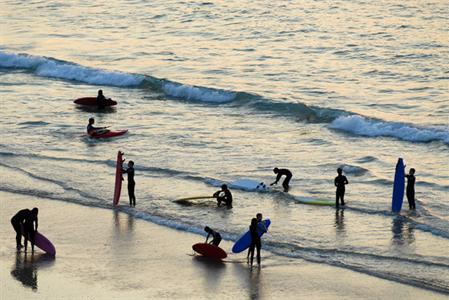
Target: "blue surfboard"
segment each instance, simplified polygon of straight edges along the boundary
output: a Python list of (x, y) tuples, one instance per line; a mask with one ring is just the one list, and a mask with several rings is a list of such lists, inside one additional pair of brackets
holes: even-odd
[[(235, 253), (239, 253), (250, 247), (251, 241), (251, 235), (249, 229), (234, 245), (232, 249), (232, 252)], [(268, 229), (269, 225), (270, 227), (271, 221), (268, 219), (263, 220), (264, 223), (266, 228)], [(263, 231), (258, 229), (258, 233), (260, 237), (261, 236), (265, 233)]]
[(396, 213), (400, 212), (402, 206), (404, 194), (405, 182), (405, 175), (403, 159), (399, 157), (396, 167), (394, 182), (392, 200), (392, 211)]

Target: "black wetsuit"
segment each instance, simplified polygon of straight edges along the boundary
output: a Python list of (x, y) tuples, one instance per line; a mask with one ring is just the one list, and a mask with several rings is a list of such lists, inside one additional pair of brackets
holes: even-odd
[(416, 209), (415, 202), (415, 183), (416, 179), (414, 175), (405, 175), (405, 176), (407, 179), (406, 195), (408, 200), (409, 206), (410, 209), (412, 210)]
[(135, 206), (136, 202), (135, 191), (134, 170), (134, 169), (135, 168), (131, 167), (126, 170), (123, 170), (123, 173), (127, 173), (128, 175), (128, 191), (130, 206)]
[(290, 170), (286, 169), (278, 169), (278, 171), (277, 176), (275, 181), (276, 183), (279, 182), (279, 181), (284, 174), (286, 177), (283, 182), (282, 185), (285, 191), (288, 191), (289, 187), (289, 183), (292, 177), (292, 174)]
[(257, 250), (257, 262), (260, 266), (260, 260), (261, 240), (259, 236), (257, 228), (258, 228), (258, 224), (255, 225), (257, 226), (252, 226), (252, 224), (249, 228), (251, 236), (251, 243), (249, 249), (250, 258), (251, 262), (251, 266), (253, 263), (254, 253), (255, 247)]
[(97, 102), (98, 108), (104, 108), (106, 101), (107, 100), (104, 95), (98, 95), (97, 98)]
[[(217, 204), (220, 205), (222, 201), (223, 202), (224, 202), (228, 208), (232, 208), (233, 197), (229, 189), (225, 189), (227, 190), (221, 190), (216, 192), (213, 196), (217, 198)], [(224, 196), (219, 196), (219, 195), (222, 191), (224, 194)]]
[(339, 175), (335, 178), (334, 183), (337, 188), (336, 191), (336, 207), (339, 207), (339, 198), (341, 201), (341, 205), (345, 205), (344, 199), (345, 191), (345, 185), (348, 184), (348, 181), (345, 175)]
[(11, 223), (16, 233), (16, 245), (17, 249), (20, 249), (21, 245), (22, 227), (24, 224), (26, 219), (31, 213), (32, 212), (28, 209), (23, 209), (16, 213), (11, 219)]
[(34, 251), (35, 238), (35, 234), (37, 230), (38, 222), (38, 218), (31, 212), (30, 213), (23, 224), (24, 230), (25, 243), (24, 241), (25, 248), (25, 252), (27, 248), (27, 243), (29, 239), (30, 243), (31, 241), (32, 251)]
[(217, 246), (219, 245), (222, 239), (220, 233), (217, 232), (211, 229), (207, 236), (206, 240), (206, 244), (210, 236), (213, 238), (210, 244)]

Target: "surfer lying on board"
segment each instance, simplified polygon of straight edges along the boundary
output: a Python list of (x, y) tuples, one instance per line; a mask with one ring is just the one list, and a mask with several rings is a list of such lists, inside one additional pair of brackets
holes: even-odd
[(91, 135), (99, 134), (103, 134), (109, 132), (109, 130), (105, 128), (108, 128), (106, 127), (94, 127), (93, 125), (95, 122), (94, 118), (92, 117), (90, 118), (89, 119), (89, 123), (87, 126), (87, 131), (88, 135), (93, 136)]
[(226, 184), (223, 184), (221, 187), (222, 189), (218, 191), (213, 194), (213, 197), (217, 199), (217, 206), (220, 206), (222, 202), (223, 203), (228, 207), (226, 208), (232, 208), (232, 206), (233, 198), (231, 193)]
[(125, 169), (122, 169), (122, 173), (127, 173), (128, 179), (128, 188), (129, 202), (130, 206), (135, 207), (136, 201), (135, 194), (135, 190), (134, 171), (134, 163), (133, 161), (129, 161), (128, 163), (128, 167), (125, 171)]
[[(266, 229), (265, 223), (262, 219), (263, 217), (262, 213), (257, 213), (256, 215), (257, 223), (257, 227), (258, 233), (266, 233), (267, 231), (267, 227)], [(248, 249), (247, 258), (247, 259), (249, 263), (249, 259), (251, 252), (251, 248)]]
[(210, 241), (209, 244), (211, 244), (215, 246), (218, 246), (220, 243), (222, 239), (220, 233), (217, 232), (211, 229), (210, 227), (206, 226), (204, 229), (205, 232), (208, 233), (205, 243), (208, 243), (208, 240), (211, 235), (212, 237), (211, 243)]
[(346, 177), (347, 176), (342, 175), (342, 169), (340, 168), (337, 169), (338, 176), (336, 177), (334, 181), (334, 185), (336, 186), (336, 206), (338, 209), (340, 200), (341, 200), (341, 205), (344, 206), (345, 204), (344, 200), (345, 190), (345, 185), (349, 183)]
[(258, 222), (257, 218), (253, 218), (251, 221), (251, 226), (250, 224), (249, 229), (251, 236), (251, 243), (249, 248), (250, 262), (252, 267), (253, 263), (254, 255), (254, 250), (257, 249), (257, 262), (259, 266), (261, 261), (260, 255), (261, 245), (261, 239), (258, 232)]
[(16, 233), (16, 247), (18, 252), (22, 246), (21, 244), (22, 228), (23, 230), (23, 234), (25, 238), (25, 253), (27, 250), (27, 243), (29, 239), (32, 247), (32, 252), (34, 252), (34, 235), (37, 230), (38, 226), (38, 208), (33, 208), (32, 210), (26, 209), (21, 210), (14, 215), (11, 219), (11, 223)]
[(416, 179), (414, 175), (415, 173), (415, 169), (410, 167), (409, 174), (404, 176), (408, 179), (407, 180), (406, 194), (409, 205), (409, 209), (411, 210), (415, 210), (416, 209), (415, 200), (415, 183)]
[(292, 174), (290, 170), (286, 169), (280, 169), (276, 167), (273, 170), (274, 173), (277, 174), (276, 180), (272, 183), (269, 185), (274, 185), (278, 183), (282, 176), (285, 175), (286, 177), (283, 182), (282, 185), (284, 189), (284, 192), (288, 192), (289, 188), (289, 183), (292, 177)]

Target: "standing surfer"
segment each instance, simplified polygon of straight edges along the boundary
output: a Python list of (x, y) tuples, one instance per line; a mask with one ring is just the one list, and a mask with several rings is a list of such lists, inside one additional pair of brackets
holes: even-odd
[(260, 255), (261, 245), (261, 239), (258, 233), (258, 222), (257, 218), (253, 218), (251, 221), (251, 226), (250, 224), (249, 229), (251, 237), (251, 243), (249, 249), (250, 261), (251, 267), (253, 266), (254, 252), (255, 248), (257, 251), (257, 262), (259, 266), (261, 261)]
[(206, 226), (204, 229), (204, 231), (209, 235), (207, 235), (205, 243), (208, 243), (208, 240), (211, 235), (212, 237), (212, 241), (208, 244), (211, 244), (218, 247), (222, 239), (220, 233), (217, 232), (211, 229), (210, 227)]
[[(262, 219), (263, 217), (262, 213), (258, 213), (256, 214), (257, 224), (257, 229), (259, 234), (262, 234), (267, 232), (267, 226), (266, 228), (265, 223)], [(249, 248), (248, 251), (247, 255), (247, 259), (248, 261), (251, 253), (251, 248)]]
[(277, 174), (276, 180), (272, 183), (269, 185), (274, 185), (278, 183), (282, 176), (285, 175), (286, 177), (283, 182), (282, 185), (284, 189), (284, 192), (288, 192), (289, 188), (289, 183), (292, 177), (292, 174), (290, 170), (286, 169), (280, 169), (276, 167), (273, 170), (274, 173)]
[(344, 206), (345, 204), (344, 200), (345, 190), (345, 185), (349, 183), (346, 177), (347, 176), (342, 175), (342, 169), (340, 168), (337, 169), (338, 176), (336, 178), (335, 176), (334, 184), (336, 187), (336, 206), (338, 209), (339, 205), (339, 200), (341, 200), (341, 205)]
[(217, 199), (217, 206), (220, 206), (222, 202), (228, 207), (226, 208), (232, 208), (232, 206), (233, 198), (231, 193), (226, 184), (224, 184), (221, 186), (221, 190), (218, 191), (213, 194), (213, 197)]
[(415, 173), (415, 169), (410, 167), (409, 174), (404, 176), (408, 179), (407, 180), (406, 194), (409, 205), (409, 209), (411, 210), (415, 210), (416, 209), (415, 202), (415, 183), (416, 179), (414, 175)]
[(134, 163), (133, 161), (129, 161), (128, 163), (128, 167), (125, 171), (125, 169), (122, 170), (123, 173), (127, 173), (128, 181), (128, 188), (129, 202), (130, 206), (135, 207), (136, 203), (135, 190), (134, 171)]

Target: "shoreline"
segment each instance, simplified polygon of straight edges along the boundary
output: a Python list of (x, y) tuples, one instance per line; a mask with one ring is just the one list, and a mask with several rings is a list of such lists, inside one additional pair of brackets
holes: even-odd
[[(0, 192), (1, 216), (0, 237), (3, 242), (0, 251), (2, 287), (0, 295), (2, 299), (120, 299), (126, 298), (141, 299), (171, 298), (209, 299), (215, 297), (222, 299), (299, 299), (359, 299), (420, 298), (445, 299), (445, 295), (385, 280), (348, 270), (301, 260), (276, 256), (262, 249), (262, 267), (250, 269), (246, 263), (245, 252), (236, 255), (230, 254), (223, 264), (192, 255), (191, 245), (204, 240), (204, 236), (165, 227), (132, 216), (123, 212), (39, 198), (4, 192)], [(19, 208), (39, 206), (39, 230), (53, 242), (57, 251), (56, 259), (50, 259), (37, 249), (33, 257), (22, 253), (16, 255), (14, 234), (8, 220)], [(220, 245), (225, 251), (231, 250), (232, 242), (224, 240)]]

